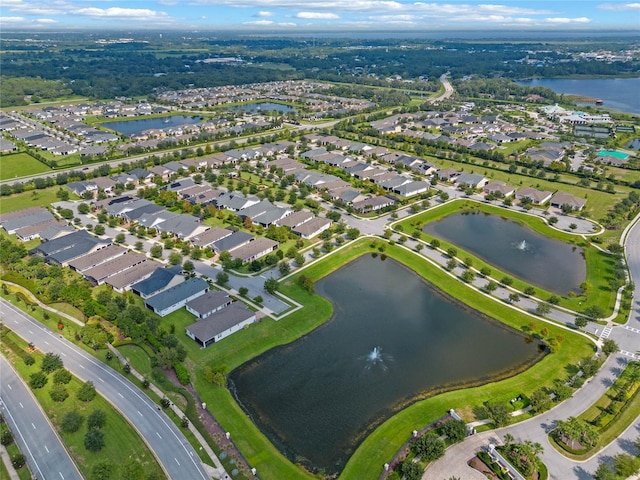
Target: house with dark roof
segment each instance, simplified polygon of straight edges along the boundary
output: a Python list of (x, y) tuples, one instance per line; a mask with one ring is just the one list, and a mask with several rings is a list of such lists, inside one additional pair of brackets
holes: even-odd
[(512, 196), (515, 192), (515, 188), (506, 184), (506, 183), (498, 181), (494, 181), (489, 183), (483, 187), (483, 192), (486, 194), (490, 194), (497, 195), (501, 197), (507, 197)]
[(167, 268), (157, 267), (151, 274), (149, 277), (136, 283), (131, 286), (132, 291), (144, 299), (148, 298), (176, 285), (185, 281), (185, 277), (180, 272), (180, 267), (175, 267)]
[(570, 206), (572, 210), (576, 210), (579, 211), (583, 209), (586, 204), (586, 199), (580, 198), (570, 194), (563, 192), (557, 192), (550, 200), (550, 206), (557, 208), (562, 208), (566, 205)]
[(229, 251), (242, 246), (248, 243), (254, 239), (253, 235), (245, 232), (240, 231), (236, 231), (231, 234), (220, 239), (212, 243), (210, 246), (214, 252), (219, 253), (225, 251)]
[(229, 251), (233, 259), (238, 259), (245, 263), (254, 261), (276, 250), (279, 244), (278, 242), (264, 237), (259, 237), (254, 240), (246, 243)]
[(255, 312), (251, 311), (242, 302), (234, 302), (230, 305), (204, 319), (199, 320), (193, 324), (186, 327), (186, 334), (195, 341), (202, 345), (203, 348), (221, 340), (256, 321), (256, 317)]
[(85, 230), (78, 230), (67, 235), (45, 242), (31, 250), (30, 254), (43, 256), (46, 262), (66, 266), (69, 261), (82, 256), (111, 244), (111, 240), (101, 239), (90, 234)]
[(479, 174), (471, 173), (462, 173), (455, 179), (454, 184), (461, 188), (471, 188), (475, 189), (482, 188), (489, 183), (490, 180)]
[(363, 212), (375, 211), (380, 210), (387, 207), (395, 204), (396, 200), (390, 197), (384, 196), (373, 196), (366, 199), (357, 202), (353, 202), (352, 206), (356, 211)]
[(192, 236), (191, 241), (193, 244), (202, 248), (206, 248), (215, 242), (231, 235), (234, 231), (219, 227), (213, 227), (193, 237)]
[(236, 212), (256, 204), (260, 203), (260, 199), (257, 197), (252, 195), (246, 196), (240, 192), (234, 192), (228, 193), (219, 196), (215, 201), (217, 208), (232, 210)]
[(186, 310), (201, 319), (206, 318), (232, 304), (233, 301), (226, 292), (215, 290), (211, 290), (193, 300), (189, 301), (186, 305)]
[(204, 294), (208, 291), (209, 287), (208, 283), (201, 278), (190, 278), (185, 281), (163, 291), (146, 299), (145, 304), (150, 309), (160, 316), (163, 317), (183, 307), (190, 301)]
[(535, 189), (531, 187), (523, 187), (516, 192), (515, 199), (521, 200), (525, 198), (529, 198), (533, 203), (538, 204), (543, 204), (547, 202), (552, 198), (553, 192), (547, 191), (543, 191)]
[(152, 261), (146, 261), (137, 265), (133, 268), (130, 268), (115, 274), (105, 279), (105, 283), (111, 286), (116, 292), (123, 293), (127, 290), (134, 284), (148, 278), (157, 267), (157, 263)]
[(19, 210), (15, 215), (9, 215), (9, 214), (0, 216), (0, 226), (10, 235), (14, 234), (25, 227), (32, 227), (41, 224), (45, 224), (49, 225), (51, 221), (56, 221), (55, 217), (46, 209), (42, 207), (33, 207), (35, 208)]
[(110, 277), (129, 269), (134, 269), (143, 263), (147, 261), (146, 254), (134, 252), (129, 252), (126, 254), (115, 257), (93, 267), (85, 270), (82, 273), (89, 281), (96, 285), (101, 285)]
[(313, 217), (311, 219), (292, 228), (292, 233), (306, 239), (310, 239), (320, 234), (324, 231), (330, 228), (332, 223), (330, 219), (319, 217)]

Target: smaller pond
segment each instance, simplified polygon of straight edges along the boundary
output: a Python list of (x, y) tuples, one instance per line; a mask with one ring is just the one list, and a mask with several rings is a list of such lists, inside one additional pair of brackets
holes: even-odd
[(471, 213), (455, 213), (423, 226), (423, 233), (441, 238), (460, 247), (500, 269), (523, 280), (560, 295), (565, 295), (572, 291), (577, 293), (581, 291), (579, 286), (586, 280), (586, 264), (583, 250), (579, 247), (546, 237), (514, 221), (498, 216), (475, 211)]
[(174, 115), (174, 116), (161, 117), (123, 121), (106, 122), (99, 124), (102, 126), (126, 135), (138, 134), (146, 130), (155, 129), (164, 129), (183, 125), (199, 123), (205, 117), (197, 116)]
[(272, 102), (260, 102), (256, 103), (251, 103), (227, 107), (224, 109), (235, 112), (254, 113), (262, 113), (271, 112), (275, 111), (281, 113), (287, 113), (292, 112), (296, 110), (296, 108), (291, 106)]

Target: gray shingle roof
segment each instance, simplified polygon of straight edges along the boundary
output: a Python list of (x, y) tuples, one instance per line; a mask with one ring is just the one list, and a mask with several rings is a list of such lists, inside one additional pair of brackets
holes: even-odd
[(151, 297), (146, 300), (146, 304), (158, 312), (166, 309), (200, 292), (204, 292), (208, 289), (208, 285), (206, 281), (200, 278), (190, 278), (184, 282), (170, 288)]
[(248, 309), (245, 305), (240, 302), (234, 302), (234, 303), (204, 319), (199, 320), (193, 324), (188, 326), (187, 330), (197, 337), (201, 342), (205, 343), (213, 339), (218, 335), (224, 332), (230, 328), (252, 317), (256, 314)]
[(132, 285), (131, 289), (143, 296), (146, 296), (159, 291), (166, 287), (176, 276), (181, 276), (179, 268), (174, 267), (172, 268), (164, 268), (158, 267), (148, 278)]

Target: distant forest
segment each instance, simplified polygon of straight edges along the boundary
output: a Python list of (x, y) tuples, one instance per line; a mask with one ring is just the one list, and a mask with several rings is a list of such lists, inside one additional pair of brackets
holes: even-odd
[[(95, 36), (66, 34), (36, 42), (22, 42), (16, 33), (16, 38), (2, 40), (3, 53), (0, 57), (0, 70), (2, 74), (2, 106), (25, 104), (25, 94), (48, 100), (71, 94), (97, 99), (148, 96), (162, 90), (250, 83), (302, 78), (377, 85), (399, 86), (397, 80), (435, 79), (447, 71), (455, 79), (470, 75), (482, 77), (515, 79), (519, 78), (588, 75), (633, 75), (640, 71), (640, 61), (618, 62), (586, 61), (575, 57), (575, 52), (598, 48), (622, 50), (630, 47), (628, 40), (608, 39), (597, 44), (573, 45), (564, 42), (554, 46), (538, 42), (524, 43), (498, 43), (462, 41), (336, 40), (311, 41), (307, 39), (283, 38), (183, 38), (176, 34), (128, 43), (97, 43)], [(232, 63), (208, 63), (201, 61), (213, 57), (235, 57), (242, 61)], [(13, 81), (9, 79), (41, 79), (49, 82)], [(432, 90), (434, 85), (422, 81), (423, 89)]]

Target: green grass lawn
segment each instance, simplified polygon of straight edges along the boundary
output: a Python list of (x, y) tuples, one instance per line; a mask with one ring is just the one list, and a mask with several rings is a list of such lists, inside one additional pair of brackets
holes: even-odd
[[(390, 460), (415, 428), (420, 428), (451, 408), (455, 408), (469, 420), (473, 418), (473, 408), (488, 399), (506, 401), (518, 394), (530, 394), (533, 390), (552, 383), (555, 378), (564, 377), (564, 367), (576, 359), (592, 353), (595, 349), (589, 340), (517, 312), (498, 302), (484, 297), (413, 254), (398, 246), (388, 246), (385, 253), (406, 265), (443, 290), (488, 315), (519, 330), (526, 330), (532, 321), (536, 326), (534, 330), (541, 332), (544, 325), (548, 330), (548, 338), (564, 337), (559, 350), (517, 376), (476, 387), (439, 394), (413, 404), (392, 417), (376, 428), (359, 447), (348, 463), (340, 478), (345, 479), (377, 478), (383, 462)], [(332, 309), (328, 301), (320, 296), (305, 292), (297, 284), (295, 275), (281, 285), (281, 291), (302, 304), (304, 308), (278, 321), (266, 318), (206, 349), (202, 349), (183, 334), (185, 326), (193, 321), (193, 317), (182, 309), (161, 320), (166, 329), (173, 325), (188, 351), (189, 357), (197, 367), (193, 379), (199, 393), (221, 425), (229, 432), (243, 432), (235, 437), (236, 443), (251, 465), (257, 468), (263, 479), (316, 478), (289, 461), (276, 449), (243, 412), (227, 389), (214, 386), (205, 380), (203, 371), (206, 366), (227, 366), (230, 370), (275, 346), (291, 342), (314, 329), (330, 317)], [(375, 239), (363, 239), (305, 269), (303, 273), (316, 280), (328, 274), (358, 256), (375, 250), (384, 242)]]
[[(17, 194), (0, 197), (0, 214), (6, 213), (35, 206), (47, 207), (53, 203), (60, 200), (55, 195), (61, 187), (57, 186), (52, 187), (40, 190), (27, 191)], [(70, 200), (80, 199), (77, 195), (70, 193)]]
[(67, 314), (83, 322), (85, 321), (85, 317), (83, 313), (77, 308), (70, 304), (61, 302), (53, 303), (47, 305), (59, 311)]
[(120, 351), (135, 370), (145, 376), (150, 376), (152, 368), (149, 355), (140, 347), (134, 344), (118, 345), (118, 350)]
[[(580, 295), (561, 297), (560, 305), (576, 311), (580, 311), (590, 304), (600, 305), (609, 315), (613, 310), (616, 292), (610, 289), (607, 279), (613, 275), (614, 261), (611, 255), (602, 252), (587, 242), (582, 237), (554, 229), (546, 225), (543, 219), (506, 209), (468, 200), (459, 200), (444, 204), (440, 207), (434, 208), (408, 219), (399, 222), (394, 225), (401, 225), (405, 235), (411, 235), (416, 231), (421, 231), (425, 224), (437, 220), (454, 213), (466, 211), (480, 211), (498, 215), (503, 218), (509, 218), (547, 237), (579, 246), (584, 249), (587, 272), (586, 282), (589, 286), (588, 290)], [(469, 256), (473, 261), (473, 267), (477, 269), (487, 266), (492, 270), (492, 278), (499, 280), (506, 274), (478, 257), (461, 250), (453, 244), (440, 239), (442, 249), (446, 250), (451, 246), (455, 246), (458, 250), (458, 258), (463, 259)], [(536, 291), (535, 296), (546, 301), (553, 293), (533, 285)], [(512, 286), (522, 292), (529, 284), (525, 280), (515, 278)], [(420, 238), (428, 243), (433, 238), (422, 233)]]
[[(154, 473), (160, 478), (164, 478), (161, 467), (144, 442), (134, 429), (124, 418), (106, 399), (98, 395), (90, 402), (81, 402), (74, 396), (83, 382), (74, 377), (66, 387), (70, 395), (64, 402), (59, 403), (52, 400), (49, 394), (49, 390), (53, 384), (50, 373), (48, 382), (43, 389), (32, 390), (42, 408), (58, 431), (59, 435), (81, 471), (87, 479), (92, 477), (91, 471), (96, 464), (106, 461), (112, 464), (114, 468), (114, 473), (123, 472), (122, 465), (130, 460), (141, 464), (147, 474)], [(98, 452), (91, 452), (84, 447), (84, 437), (87, 431), (86, 418), (92, 412), (97, 409), (104, 411), (107, 417), (106, 424), (102, 429), (105, 436), (105, 446)], [(32, 373), (39, 370), (42, 354), (38, 353), (34, 354), (36, 361), (34, 365), (28, 366), (5, 346), (5, 353), (21, 376), (26, 382)], [(78, 432), (70, 433), (61, 431), (58, 426), (62, 418), (70, 411), (75, 411), (81, 414), (86, 419)], [(24, 348), (24, 340), (12, 333), (8, 333), (11, 340)]]
[(27, 153), (23, 152), (0, 156), (0, 180), (8, 180), (8, 179), (24, 177), (48, 171), (51, 169)]

